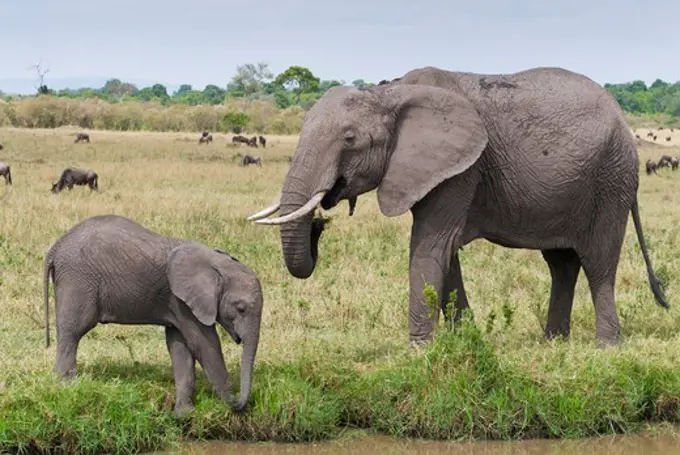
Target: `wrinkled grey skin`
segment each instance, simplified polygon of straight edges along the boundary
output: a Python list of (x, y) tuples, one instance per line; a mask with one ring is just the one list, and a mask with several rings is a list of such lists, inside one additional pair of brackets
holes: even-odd
[(51, 191), (54, 193), (59, 193), (65, 186), (70, 190), (72, 190), (74, 185), (82, 186), (87, 184), (91, 190), (98, 190), (98, 174), (92, 170), (77, 168), (65, 168), (63, 171), (57, 183), (53, 184)]
[[(56, 371), (63, 379), (76, 376), (76, 353), (79, 340), (99, 323), (164, 325), (167, 347), (171, 357), (176, 389), (175, 412), (180, 415), (193, 408), (195, 388), (195, 360), (199, 361), (216, 393), (237, 411), (245, 409), (250, 394), (253, 365), (258, 346), (263, 298), (260, 282), (253, 271), (221, 250), (213, 249), (193, 241), (163, 236), (153, 232), (127, 218), (115, 215), (102, 215), (87, 219), (75, 225), (51, 246), (45, 257), (44, 280), (44, 298), (47, 347), (50, 343), (48, 294), (50, 273), (55, 283), (57, 343)], [(240, 396), (237, 402), (233, 397), (215, 322), (225, 328), (235, 342), (243, 345), (240, 380)]]
[(7, 185), (12, 185), (11, 169), (9, 165), (7, 163), (0, 161), (0, 175), (4, 178), (6, 186)]
[[(615, 99), (588, 77), (559, 68), (537, 68), (506, 75), (489, 75), (447, 71), (429, 67), (414, 70), (391, 82), (367, 89), (334, 86), (308, 111), (297, 148), (283, 185), (279, 206), (279, 216), (291, 215), (317, 195), (324, 210), (377, 188), (379, 208), (385, 216), (396, 217), (410, 210), (413, 217), (410, 251), (409, 333), (412, 343), (430, 340), (438, 312), (431, 316), (422, 294), (425, 282), (434, 286), (442, 303), (456, 290), (455, 320), (468, 305), (457, 250), (475, 239), (483, 238), (508, 248), (539, 249), (551, 272), (552, 284), (545, 336), (569, 336), (575, 284), (582, 266), (588, 280), (596, 312), (596, 338), (604, 344), (618, 344), (621, 330), (614, 299), (615, 278), (628, 215), (631, 211), (654, 295), (661, 306), (669, 307), (649, 259), (640, 223), (637, 199), (639, 159), (633, 136)], [(312, 274), (317, 261), (310, 252), (318, 247), (310, 239), (312, 212), (293, 220), (261, 219), (257, 223), (280, 224), (282, 250), (287, 268), (294, 277), (305, 279)]]

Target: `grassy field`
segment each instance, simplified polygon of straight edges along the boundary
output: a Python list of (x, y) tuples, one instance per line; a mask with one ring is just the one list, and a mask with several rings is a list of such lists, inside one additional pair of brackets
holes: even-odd
[[(550, 284), (548, 269), (539, 252), (505, 249), (483, 241), (472, 242), (460, 255), (475, 324), (450, 333), (441, 325), (436, 342), (422, 351), (408, 348), (407, 314), (410, 213), (393, 220), (380, 215), (374, 193), (360, 197), (354, 217), (348, 218), (346, 202), (325, 215), (334, 216), (320, 243), (320, 262), (310, 280), (292, 279), (283, 265), (277, 228), (245, 222), (246, 216), (270, 204), (278, 195), (297, 138), (268, 136), (268, 148), (254, 151), (263, 158), (263, 167), (239, 167), (237, 154), (254, 150), (228, 146), (231, 136), (216, 135), (212, 145), (197, 145), (198, 134), (91, 132), (91, 144), (73, 144), (75, 129), (29, 130), (0, 128), (1, 158), (12, 166), (14, 186), (0, 188), (0, 451), (133, 452), (172, 446), (179, 441), (212, 438), (251, 440), (302, 441), (336, 437), (348, 426), (402, 436), (463, 439), (486, 438), (574, 437), (641, 430), (649, 423), (680, 421), (680, 264), (677, 247), (680, 236), (680, 172), (662, 170), (660, 176), (641, 174), (640, 202), (643, 225), (655, 268), (665, 284), (672, 310), (666, 312), (654, 303), (631, 220), (628, 226), (617, 279), (617, 299), (624, 343), (617, 349), (597, 350), (594, 341), (594, 310), (584, 276), (578, 282), (570, 342), (545, 342), (543, 334)], [(183, 422), (170, 416), (174, 386), (162, 327), (100, 325), (81, 341), (78, 356), (80, 378), (68, 387), (59, 386), (52, 375), (56, 343), (45, 349), (41, 286), (43, 253), (65, 230), (86, 217), (109, 213), (123, 214), (158, 232), (193, 239), (228, 251), (257, 271), (265, 292), (265, 309), (250, 410), (239, 417), (209, 395), (202, 372), (196, 412)], [(81, 186), (54, 196), (49, 190), (65, 166), (89, 167), (99, 172), (99, 194)], [(641, 162), (667, 154), (680, 155), (680, 135), (675, 141), (641, 142)], [(223, 332), (224, 354), (236, 383), (240, 350)]]

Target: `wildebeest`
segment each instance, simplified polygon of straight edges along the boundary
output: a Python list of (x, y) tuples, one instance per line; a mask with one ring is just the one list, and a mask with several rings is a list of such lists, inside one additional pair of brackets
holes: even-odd
[(252, 164), (256, 164), (261, 167), (262, 166), (261, 162), (261, 158), (259, 156), (251, 155), (245, 154), (247, 155), (244, 155), (241, 161), (241, 166), (246, 166)]
[(265, 148), (266, 144), (266, 138), (264, 136), (260, 135), (259, 138), (259, 142), (262, 147)]
[(671, 160), (672, 171), (673, 170), (677, 170), (677, 169), (680, 164), (680, 158), (676, 157), (672, 157)]
[(667, 136), (666, 139), (666, 141), (671, 141), (671, 136)]
[(213, 141), (213, 138), (211, 134), (204, 134), (206, 133), (205, 131), (203, 136), (199, 139), (199, 144), (204, 143), (209, 143)]
[(75, 184), (79, 186), (88, 185), (91, 190), (98, 190), (98, 177), (97, 173), (91, 170), (79, 168), (65, 168), (63, 171), (57, 183), (53, 184), (51, 192), (55, 193), (59, 193), (65, 185), (70, 191)]
[(248, 144), (249, 140), (247, 137), (240, 135), (235, 135), (232, 139), (232, 143), (243, 143)]
[(654, 133), (650, 131), (649, 131), (646, 136), (649, 137), (653, 137), (654, 135)]
[(653, 140), (656, 141), (657, 139), (657, 135), (653, 135)]
[(74, 143), (78, 143), (82, 141), (84, 141), (88, 143), (90, 142), (90, 139), (89, 134), (83, 133), (78, 133)]
[(658, 167), (657, 163), (653, 161), (649, 158), (646, 162), (646, 171), (647, 175), (649, 175), (653, 172), (658, 175), (657, 172), (657, 167)]
[(10, 166), (7, 163), (0, 161), (0, 176), (4, 176), (5, 184), (8, 185), (12, 185), (12, 181), (11, 172)]
[(2, 148), (4, 148), (2, 144), (0, 144), (0, 151), (4, 149)]
[(640, 135), (639, 134), (635, 134), (635, 138), (640, 139)]
[(667, 155), (663, 155), (660, 159), (657, 165), (657, 168), (667, 167), (671, 167), (673, 157)]
[(257, 136), (252, 136), (247, 142), (247, 144), (248, 146), (257, 148), (258, 147), (257, 143), (258, 139)]

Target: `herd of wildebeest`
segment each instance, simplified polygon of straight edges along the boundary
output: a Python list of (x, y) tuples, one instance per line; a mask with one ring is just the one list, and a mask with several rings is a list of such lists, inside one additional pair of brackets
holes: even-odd
[[(72, 191), (73, 186), (82, 186), (86, 185), (92, 190), (98, 190), (98, 174), (94, 171), (89, 169), (69, 167), (63, 170), (57, 182), (52, 185), (52, 193), (59, 193), (65, 187)], [(232, 144), (244, 144), (250, 147), (258, 148), (258, 143), (262, 148), (266, 147), (266, 138), (261, 135), (248, 138), (241, 135), (235, 135), (232, 139)], [(0, 177), (4, 177), (5, 185), (12, 185), (12, 178), (10, 165), (4, 161), (0, 161)], [(247, 154), (242, 157), (241, 162), (241, 166), (247, 166), (251, 164), (262, 166), (261, 156)], [(208, 131), (203, 131), (199, 140), (199, 144), (210, 143), (214, 140), (212, 136)], [(90, 136), (86, 133), (78, 133), (73, 143), (79, 143), (83, 142), (90, 143)], [(0, 152), (4, 147), (0, 143)]]

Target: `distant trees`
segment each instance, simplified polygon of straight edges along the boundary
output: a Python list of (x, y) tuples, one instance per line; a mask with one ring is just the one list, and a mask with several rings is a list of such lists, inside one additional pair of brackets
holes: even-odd
[[(45, 75), (50, 71), (39, 64), (30, 67), (36, 71), (38, 78), (37, 94), (52, 95), (69, 98), (98, 98), (112, 103), (126, 101), (154, 101), (166, 106), (176, 104), (193, 106), (204, 105), (222, 106), (230, 100), (243, 100), (246, 106), (258, 100), (270, 102), (281, 110), (297, 106), (307, 110), (331, 87), (345, 84), (340, 80), (321, 80), (308, 68), (294, 64), (276, 76), (265, 62), (239, 64), (230, 81), (223, 86), (211, 83), (201, 90), (195, 90), (191, 84), (183, 84), (171, 95), (163, 84), (155, 84), (149, 87), (138, 88), (133, 84), (117, 78), (111, 78), (100, 88), (69, 88), (55, 92), (47, 87), (44, 81)], [(671, 83), (658, 79), (648, 87), (643, 81), (637, 80), (630, 82), (614, 84), (608, 83), (604, 85), (626, 112), (637, 114), (664, 114), (680, 118), (680, 82)], [(358, 87), (370, 87), (376, 84), (360, 78), (352, 81), (351, 85)], [(227, 119), (230, 129), (236, 129), (240, 126)]]
[(615, 84), (604, 84), (605, 88), (609, 91), (625, 111), (638, 114), (667, 114), (676, 117), (680, 116), (680, 81), (672, 84), (657, 78), (648, 88), (644, 81), (636, 80), (631, 82)]

